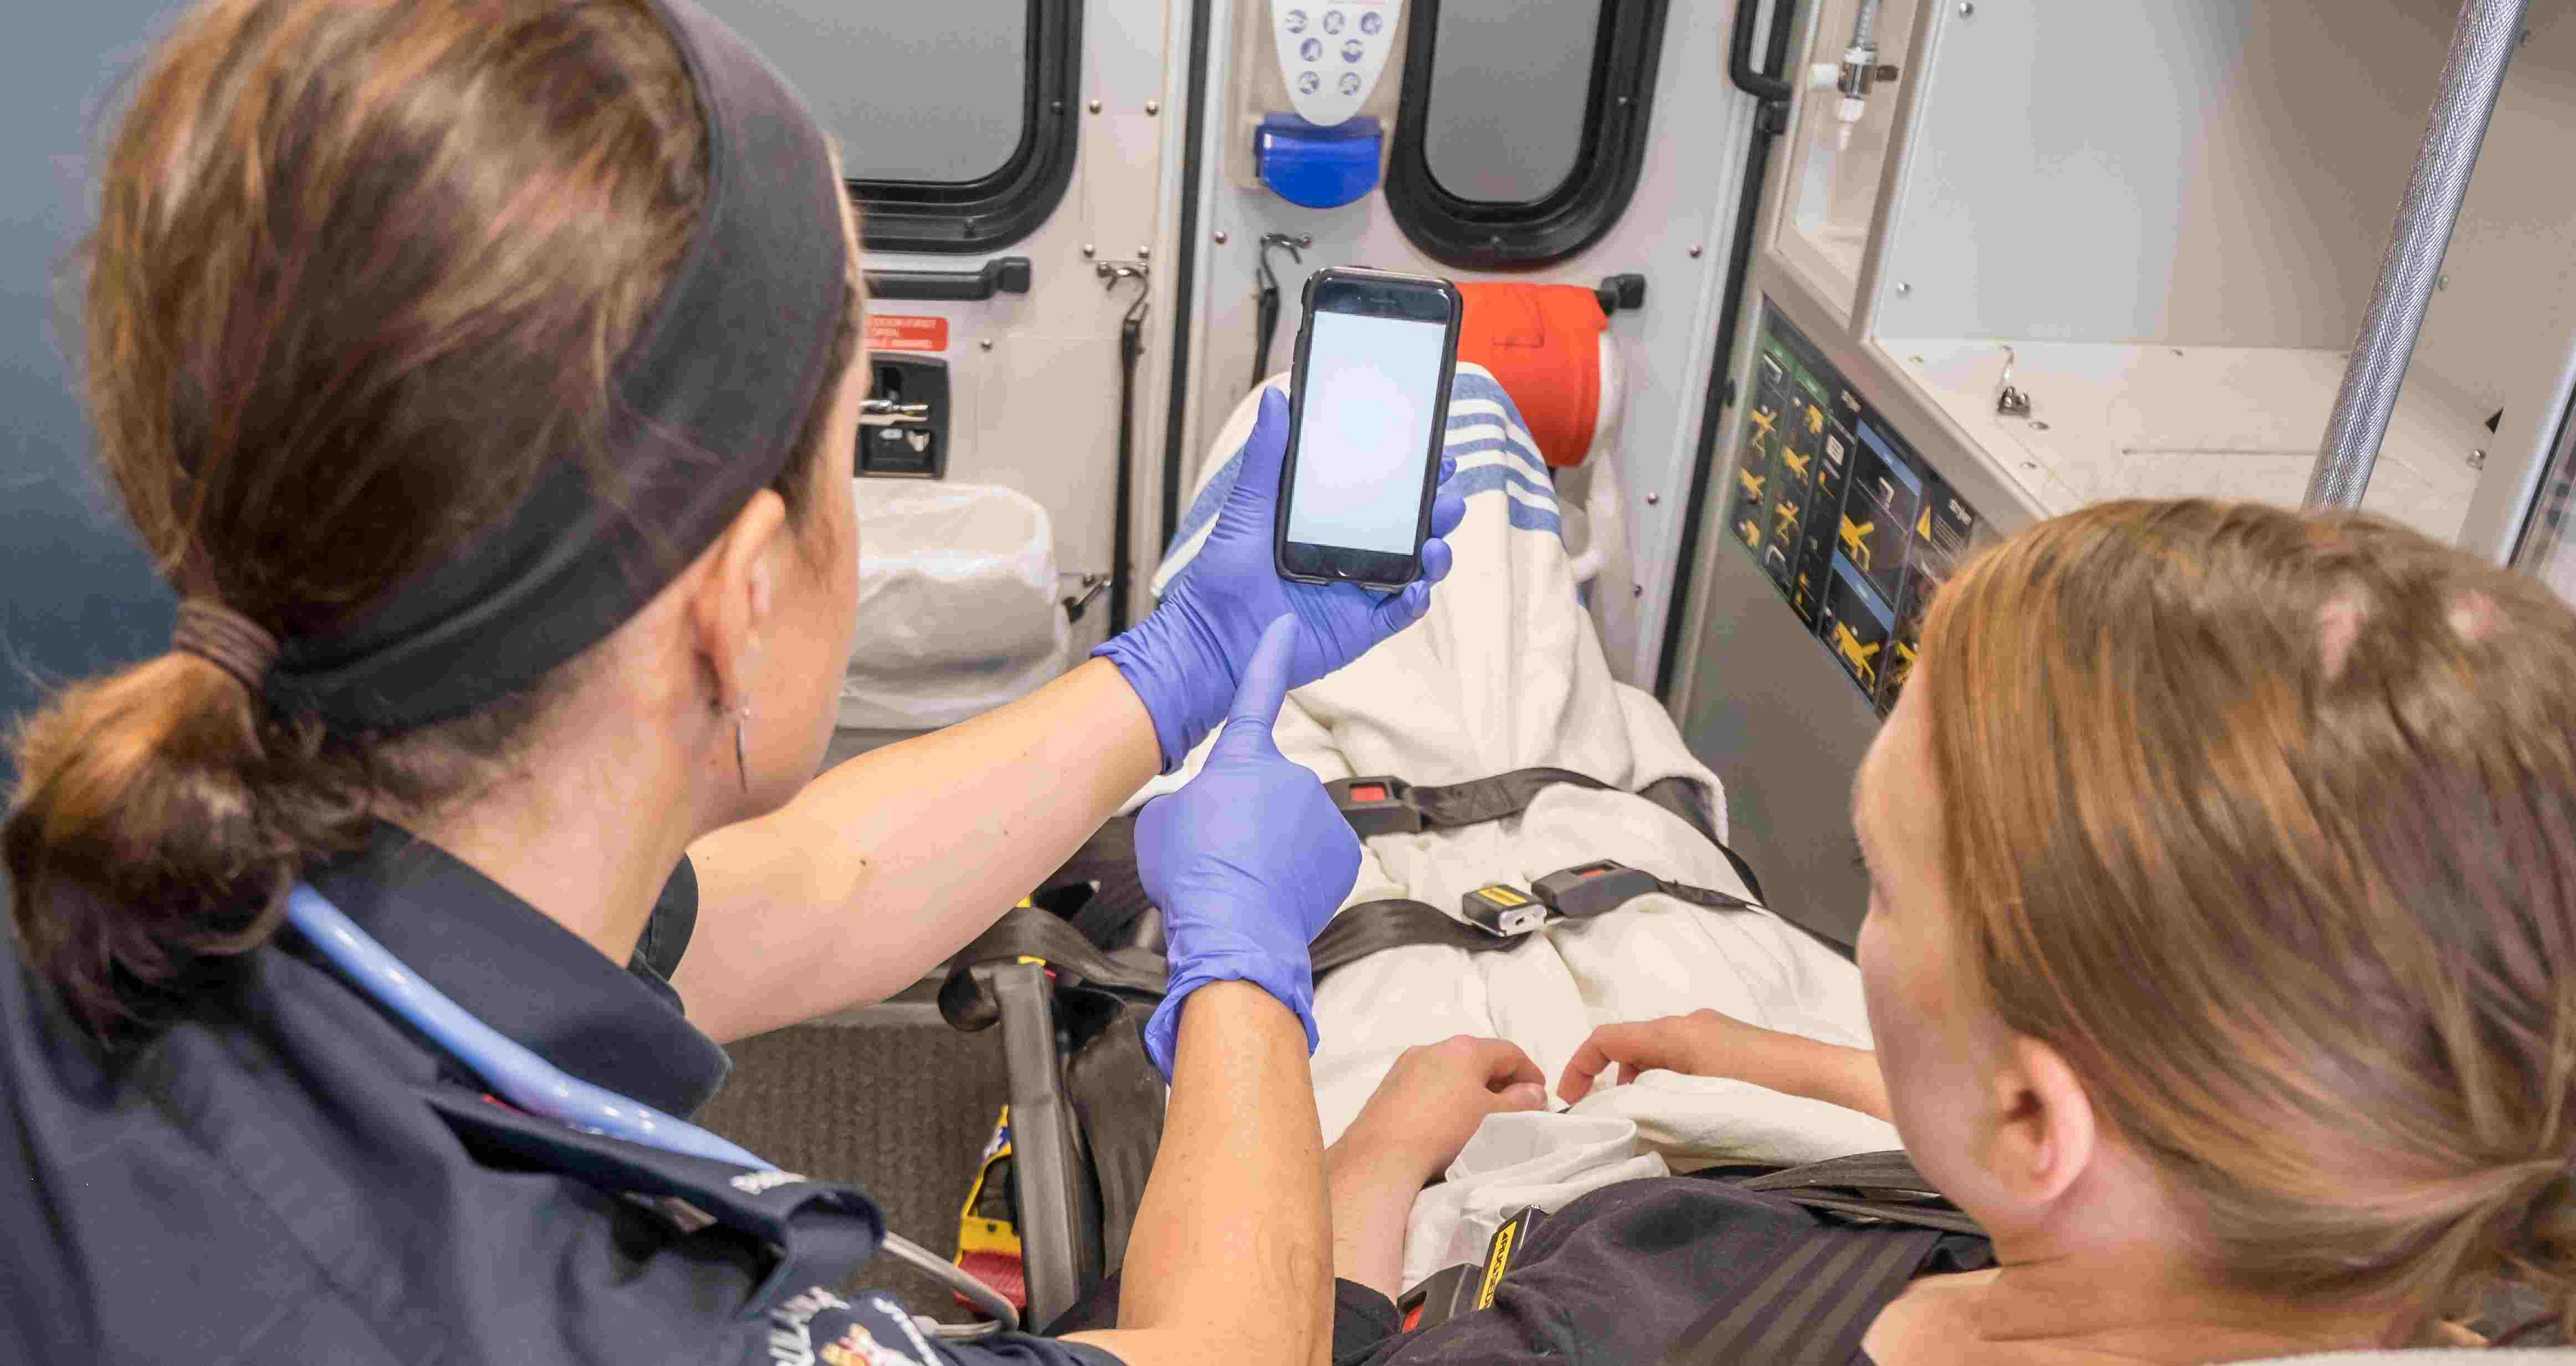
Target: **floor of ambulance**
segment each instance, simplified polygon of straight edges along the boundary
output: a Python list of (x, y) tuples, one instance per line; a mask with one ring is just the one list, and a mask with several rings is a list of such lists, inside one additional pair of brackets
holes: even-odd
[[(726, 1046), (736, 1065), (726, 1087), (699, 1117), (701, 1123), (789, 1171), (862, 1185), (883, 1209), (888, 1228), (944, 1256), (956, 1251), (960, 1209), (1008, 1090), (999, 1029), (965, 1035), (950, 1028), (927, 999), (896, 1002), (742, 1040)], [(881, 1256), (869, 1268), (864, 1284), (895, 1296), (914, 1311), (952, 1323), (972, 1320), (945, 1288), (891, 1258)]]

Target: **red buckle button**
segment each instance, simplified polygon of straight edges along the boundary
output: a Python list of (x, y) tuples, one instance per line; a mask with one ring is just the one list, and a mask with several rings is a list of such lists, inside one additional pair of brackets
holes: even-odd
[(1369, 784), (1367, 785), (1354, 785), (1350, 790), (1351, 800), (1358, 802), (1380, 802), (1388, 800), (1390, 793), (1384, 785)]

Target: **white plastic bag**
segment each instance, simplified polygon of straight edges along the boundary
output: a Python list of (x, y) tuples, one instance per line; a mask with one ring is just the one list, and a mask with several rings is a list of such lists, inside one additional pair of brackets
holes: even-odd
[(841, 694), (838, 723), (847, 729), (922, 730), (952, 724), (1025, 695), (1061, 673), (1070, 629), (1060, 606), (1049, 518), (1039, 503), (1003, 486), (853, 479), (860, 531), (857, 627)]

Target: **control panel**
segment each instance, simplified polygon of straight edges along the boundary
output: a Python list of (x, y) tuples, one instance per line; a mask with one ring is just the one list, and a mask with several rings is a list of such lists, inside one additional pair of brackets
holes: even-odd
[(1812, 345), (1766, 301), (1727, 518), (1729, 534), (1755, 559), (1799, 618), (1882, 715), (1893, 708), (1918, 651), (1923, 618), (1936, 591), (1989, 532), (1980, 516)]

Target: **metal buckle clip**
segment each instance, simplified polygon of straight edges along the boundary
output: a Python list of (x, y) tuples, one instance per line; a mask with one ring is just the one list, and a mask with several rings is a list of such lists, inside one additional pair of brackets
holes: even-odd
[(1480, 887), (1463, 895), (1461, 905), (1462, 915), (1471, 923), (1501, 938), (1534, 932), (1544, 921), (1548, 908), (1528, 894), (1506, 884), (1496, 883)]
[(1410, 785), (1390, 776), (1367, 776), (1327, 782), (1326, 789), (1356, 834), (1362, 837), (1394, 833), (1417, 833), (1425, 828), (1423, 814), (1413, 805)]
[(1620, 907), (1635, 897), (1660, 890), (1663, 883), (1653, 875), (1608, 859), (1566, 868), (1540, 878), (1532, 884), (1533, 895), (1557, 913), (1572, 918), (1589, 918)]

